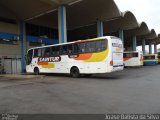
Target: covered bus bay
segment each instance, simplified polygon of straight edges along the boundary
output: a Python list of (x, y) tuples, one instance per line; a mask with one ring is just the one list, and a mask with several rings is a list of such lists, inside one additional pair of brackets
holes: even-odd
[(35, 0), (37, 1), (29, 0), (0, 0), (0, 26), (1, 24), (0, 33), (0, 49), (4, 49), (0, 51), (0, 57), (5, 60), (6, 59), (12, 59), (21, 60), (21, 72), (23, 73), (25, 69), (25, 54), (28, 48), (36, 46), (68, 42), (77, 40), (81, 40), (96, 37), (100, 37), (106, 35), (113, 35), (119, 37), (123, 40), (124, 44), (125, 50), (136, 50), (136, 47), (142, 45), (142, 50), (145, 54), (146, 49), (145, 48), (146, 45), (149, 45), (149, 52), (151, 55), (152, 51), (151, 45), (154, 44), (155, 48), (154, 52), (156, 53), (156, 45), (160, 43), (160, 37), (156, 33), (154, 29), (150, 30), (145, 22), (138, 23), (137, 19), (131, 11), (121, 12), (113, 0), (50, 0)]

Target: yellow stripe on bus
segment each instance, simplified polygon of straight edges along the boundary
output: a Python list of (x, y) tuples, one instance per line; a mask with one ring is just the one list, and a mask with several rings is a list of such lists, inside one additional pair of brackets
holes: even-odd
[(46, 65), (42, 65), (42, 68), (54, 68), (56, 66), (53, 64), (50, 64)]
[(92, 53), (94, 54), (90, 57), (92, 58), (87, 59), (89, 60), (83, 60), (86, 62), (100, 62), (104, 60), (106, 60), (104, 59), (108, 57), (109, 49), (110, 48), (106, 49), (105, 51), (98, 53)]

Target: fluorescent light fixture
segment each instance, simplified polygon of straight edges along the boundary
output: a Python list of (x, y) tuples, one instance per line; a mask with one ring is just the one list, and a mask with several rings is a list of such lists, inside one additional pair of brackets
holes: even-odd
[(44, 13), (42, 13), (34, 17), (35, 18), (40, 17), (46, 14)]
[(122, 18), (122, 16), (117, 16), (119, 17), (115, 17), (110, 19), (106, 19), (105, 22), (112, 21)]
[(56, 11), (58, 9), (53, 9), (48, 11), (47, 10), (46, 14)]
[(78, 0), (73, 2), (72, 2), (68, 4), (70, 6), (77, 3), (84, 1), (82, 0)]
[(11, 40), (5, 39), (2, 40), (5, 41), (9, 42)]
[(28, 21), (34, 19), (34, 17), (32, 17), (27, 19), (24, 21)]
[(30, 18), (29, 18), (24, 21), (28, 21), (42, 16), (46, 14), (48, 14), (57, 10), (58, 9), (51, 9), (53, 10), (49, 10), (40, 14)]

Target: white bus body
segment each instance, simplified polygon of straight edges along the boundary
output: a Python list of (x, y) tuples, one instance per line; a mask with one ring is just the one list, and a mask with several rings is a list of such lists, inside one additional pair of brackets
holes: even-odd
[(47, 46), (32, 48), (28, 50), (26, 59), (27, 59), (26, 71), (29, 73), (36, 73), (34, 74), (43, 73), (66, 73), (70, 74), (74, 77), (78, 77), (81, 74), (87, 74), (108, 73), (123, 70), (124, 66), (123, 65), (123, 47), (122, 40), (116, 37), (110, 36), (105, 36), (107, 37), (102, 37), (93, 39), (85, 40), (81, 40), (73, 42), (61, 44)]
[(127, 67), (142, 66), (143, 66), (143, 52), (139, 51), (127, 51), (129, 52), (124, 52), (124, 66)]

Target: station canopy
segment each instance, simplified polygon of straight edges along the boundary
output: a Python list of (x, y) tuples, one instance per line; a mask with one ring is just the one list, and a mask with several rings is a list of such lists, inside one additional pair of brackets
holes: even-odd
[(57, 28), (58, 24), (58, 15), (57, 11), (58, 7), (62, 4), (66, 6), (67, 20), (67, 29), (72, 29), (85, 25), (90, 24), (94, 22), (98, 19), (103, 20), (114, 18), (120, 16), (120, 12), (119, 12), (118, 8), (113, 0), (64, 0), (0, 0), (0, 6), (2, 6), (0, 9), (0, 16), (12, 18), (19, 20), (25, 20), (25, 21), (50, 27), (52, 27)]
[(155, 38), (154, 43), (156, 44), (160, 44), (160, 35), (159, 33), (157, 38)]
[[(128, 11), (127, 11), (123, 13), (120, 13), (120, 16), (110, 19), (105, 19), (103, 22), (104, 34), (109, 33), (114, 33), (120, 30), (131, 30), (135, 28), (139, 28), (139, 26), (139, 25), (136, 18), (132, 12)], [(76, 34), (81, 33), (79, 34), (84, 35), (88, 36), (89, 34), (91, 35), (95, 35), (97, 31), (96, 28), (97, 30), (97, 25), (95, 21), (93, 24), (85, 26), (83, 26), (80, 28), (74, 30), (74, 34)], [(141, 29), (146, 29), (145, 26), (144, 28), (140, 28)], [(149, 29), (145, 30), (146, 31)], [(128, 34), (131, 32), (127, 33)]]
[(153, 41), (158, 39), (158, 38), (154, 30), (149, 30), (147, 25), (144, 21), (140, 24), (138, 23), (136, 18), (132, 12), (128, 11), (122, 13), (118, 8), (114, 1), (115, 0), (0, 0), (0, 17), (3, 17), (17, 20), (18, 21), (25, 21), (29, 23), (35, 24), (52, 28), (58, 28), (58, 8), (61, 4), (62, 5), (66, 6), (66, 8), (67, 30), (75, 30), (78, 28), (88, 28), (85, 30), (91, 30), (91, 32), (96, 32), (96, 24), (95, 24), (97, 20), (101, 20), (104, 21), (104, 32), (110, 33), (122, 29), (127, 31), (127, 35), (132, 35), (133, 33), (136, 35), (141, 36), (141, 38), (145, 39), (149, 39)]
[(110, 33), (111, 32), (115, 32), (119, 30), (128, 30), (133, 29), (138, 27), (138, 23), (136, 18), (132, 12), (128, 11), (127, 11), (120, 14), (122, 15), (117, 18), (110, 20), (106, 20), (104, 23), (104, 31), (106, 31)]

